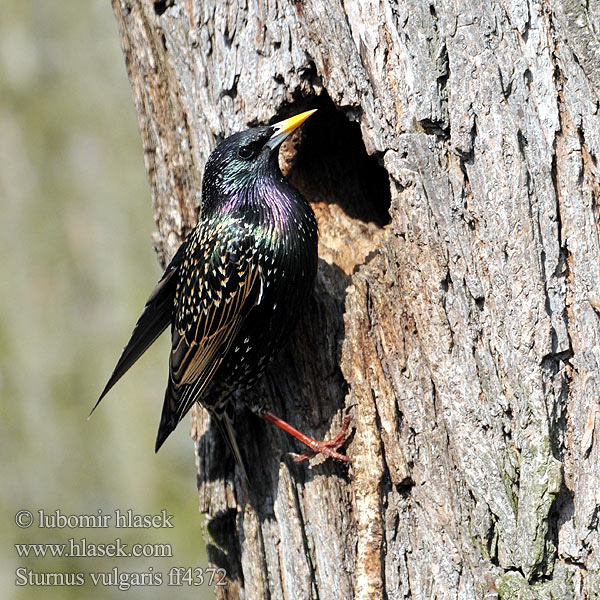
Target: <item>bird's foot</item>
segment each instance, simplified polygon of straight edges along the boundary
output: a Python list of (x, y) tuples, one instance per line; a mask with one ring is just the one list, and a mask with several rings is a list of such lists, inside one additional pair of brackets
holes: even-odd
[(329, 457), (343, 462), (350, 463), (350, 458), (346, 455), (342, 454), (337, 451), (345, 442), (349, 436), (349, 428), (352, 421), (352, 415), (347, 415), (344, 419), (341, 431), (333, 438), (329, 440), (320, 441), (304, 434), (276, 416), (272, 413), (268, 412), (261, 416), (266, 420), (276, 425), (306, 445), (310, 449), (301, 454), (291, 453), (290, 454), (296, 463), (302, 463), (319, 454), (322, 454)]
[(351, 458), (336, 451), (345, 443), (349, 435), (349, 426), (352, 420), (352, 415), (347, 415), (344, 419), (341, 431), (332, 439), (321, 441), (313, 440), (314, 444), (307, 444), (310, 449), (301, 454), (290, 453), (293, 460), (297, 463), (302, 463), (319, 454), (323, 454), (337, 460), (349, 463)]

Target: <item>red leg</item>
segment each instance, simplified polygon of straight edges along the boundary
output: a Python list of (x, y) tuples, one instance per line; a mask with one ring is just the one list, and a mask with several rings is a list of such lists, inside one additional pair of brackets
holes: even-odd
[(319, 454), (323, 454), (337, 460), (349, 463), (351, 458), (336, 451), (345, 441), (348, 436), (348, 430), (352, 417), (348, 414), (344, 420), (342, 429), (336, 437), (330, 440), (320, 441), (306, 435), (272, 413), (268, 411), (260, 416), (267, 421), (275, 425), (308, 446), (309, 450), (301, 455), (294, 455), (293, 457), (296, 462), (303, 462)]

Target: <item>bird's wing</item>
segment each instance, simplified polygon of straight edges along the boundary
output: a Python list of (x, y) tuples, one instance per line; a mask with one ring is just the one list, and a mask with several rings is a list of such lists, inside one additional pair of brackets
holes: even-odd
[(219, 227), (205, 234), (193, 250), (189, 251), (182, 264), (172, 330), (172, 350), (170, 360), (170, 373), (157, 440), (156, 450), (206, 389), (235, 339), (247, 314), (261, 300), (263, 283), (255, 250), (254, 236), (243, 228), (235, 230), (235, 236), (224, 235)]
[(103, 398), (116, 383), (159, 336), (171, 322), (177, 283), (177, 274), (185, 252), (188, 241), (184, 241), (181, 245), (150, 295), (132, 333), (131, 337), (124, 349), (110, 378), (96, 403), (90, 412), (90, 416)]

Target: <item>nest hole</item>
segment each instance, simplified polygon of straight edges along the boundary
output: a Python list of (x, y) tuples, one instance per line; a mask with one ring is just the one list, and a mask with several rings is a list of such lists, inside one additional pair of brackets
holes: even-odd
[[(319, 222), (320, 238), (320, 254), (327, 262), (335, 264), (348, 274), (364, 263), (378, 246), (384, 226), (390, 222), (389, 208), (391, 199), (388, 175), (376, 156), (368, 156), (361, 134), (360, 125), (352, 121), (325, 95), (312, 102), (302, 106), (303, 111), (315, 107), (319, 111), (306, 122), (282, 153), (282, 170), (289, 173), (290, 180), (312, 204)], [(289, 114), (300, 112), (297, 106)]]

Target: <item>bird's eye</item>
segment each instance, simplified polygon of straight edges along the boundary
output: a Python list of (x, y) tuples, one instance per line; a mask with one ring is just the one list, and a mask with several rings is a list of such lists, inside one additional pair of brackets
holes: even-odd
[(254, 153), (254, 148), (250, 146), (243, 146), (239, 148), (238, 152), (238, 156), (243, 159), (248, 159), (254, 156), (255, 152)]

